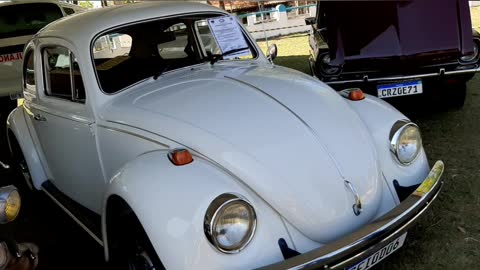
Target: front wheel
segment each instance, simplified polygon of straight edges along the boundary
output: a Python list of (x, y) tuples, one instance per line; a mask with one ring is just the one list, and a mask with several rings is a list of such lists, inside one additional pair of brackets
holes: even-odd
[(129, 217), (126, 224), (122, 224), (123, 232), (115, 233), (115, 239), (111, 245), (111, 255), (109, 264), (111, 269), (140, 270), (165, 270), (149, 239), (136, 217)]

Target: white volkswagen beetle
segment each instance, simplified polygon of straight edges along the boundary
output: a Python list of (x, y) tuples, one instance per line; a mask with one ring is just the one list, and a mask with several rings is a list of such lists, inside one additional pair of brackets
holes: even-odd
[(107, 8), (59, 20), (39, 32), (25, 48), (24, 79), (23, 83), (25, 103), (10, 114), (8, 122), (10, 148), (26, 180), (34, 190), (41, 190), (57, 203), (105, 248), (106, 259), (118, 268), (143, 269), (247, 269), (264, 267), (268, 269), (333, 268), (368, 269), (403, 245), (409, 225), (429, 206), (440, 190), (443, 164), (440, 160), (430, 170), (417, 126), (388, 104), (357, 89), (344, 90), (340, 95), (321, 82), (307, 75), (271, 64), (243, 27), (225, 12), (205, 4), (184, 2), (171, 3), (161, 2)]

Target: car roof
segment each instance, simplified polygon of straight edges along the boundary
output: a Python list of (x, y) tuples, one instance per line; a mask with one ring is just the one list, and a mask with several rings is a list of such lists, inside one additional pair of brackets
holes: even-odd
[(75, 44), (81, 44), (90, 43), (91, 39), (100, 32), (118, 26), (134, 22), (157, 18), (173, 15), (200, 12), (221, 12), (228, 14), (224, 11), (212, 6), (206, 4), (191, 2), (162, 2), (147, 2), (130, 4), (101, 8), (90, 11), (73, 16), (68, 16), (58, 20), (48, 25), (37, 33), (36, 37), (59, 37), (74, 43)]

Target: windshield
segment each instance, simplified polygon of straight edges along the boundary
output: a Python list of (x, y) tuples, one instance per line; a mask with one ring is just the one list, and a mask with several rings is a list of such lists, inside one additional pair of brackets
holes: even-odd
[(60, 9), (57, 5), (50, 3), (31, 3), (25, 4), (12, 5), (0, 7), (0, 38), (8, 38), (29, 35), (33, 35), (46, 25), (64, 16), (63, 15)]
[[(216, 38), (209, 25), (208, 19), (217, 18), (224, 18), (217, 15), (192, 15), (180, 17), (144, 22), (112, 30), (98, 37), (92, 45), (94, 63), (101, 88), (105, 93), (114, 93), (145, 79), (151, 77), (157, 78), (164, 72), (198, 64), (208, 61), (219, 60), (246, 60), (258, 57), (257, 53), (253, 46), (240, 28), (238, 28), (236, 37), (242, 39), (242, 51), (236, 50), (228, 50), (232, 47), (219, 45)], [(232, 17), (235, 28), (239, 27), (236, 19)], [(221, 45), (226, 42), (224, 38)]]

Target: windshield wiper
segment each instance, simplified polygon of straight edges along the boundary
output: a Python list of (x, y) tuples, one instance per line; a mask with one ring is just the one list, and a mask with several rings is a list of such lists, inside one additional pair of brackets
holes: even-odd
[(209, 54), (210, 60), (210, 64), (212, 65), (225, 56), (238, 52), (248, 49), (249, 49), (249, 47), (245, 47), (243, 48), (233, 49), (225, 52), (221, 54), (215, 54), (217, 55), (211, 54)]
[(170, 67), (170, 64), (166, 64), (168, 65), (165, 65), (162, 69), (158, 71), (153, 75), (153, 79), (156, 80)]

